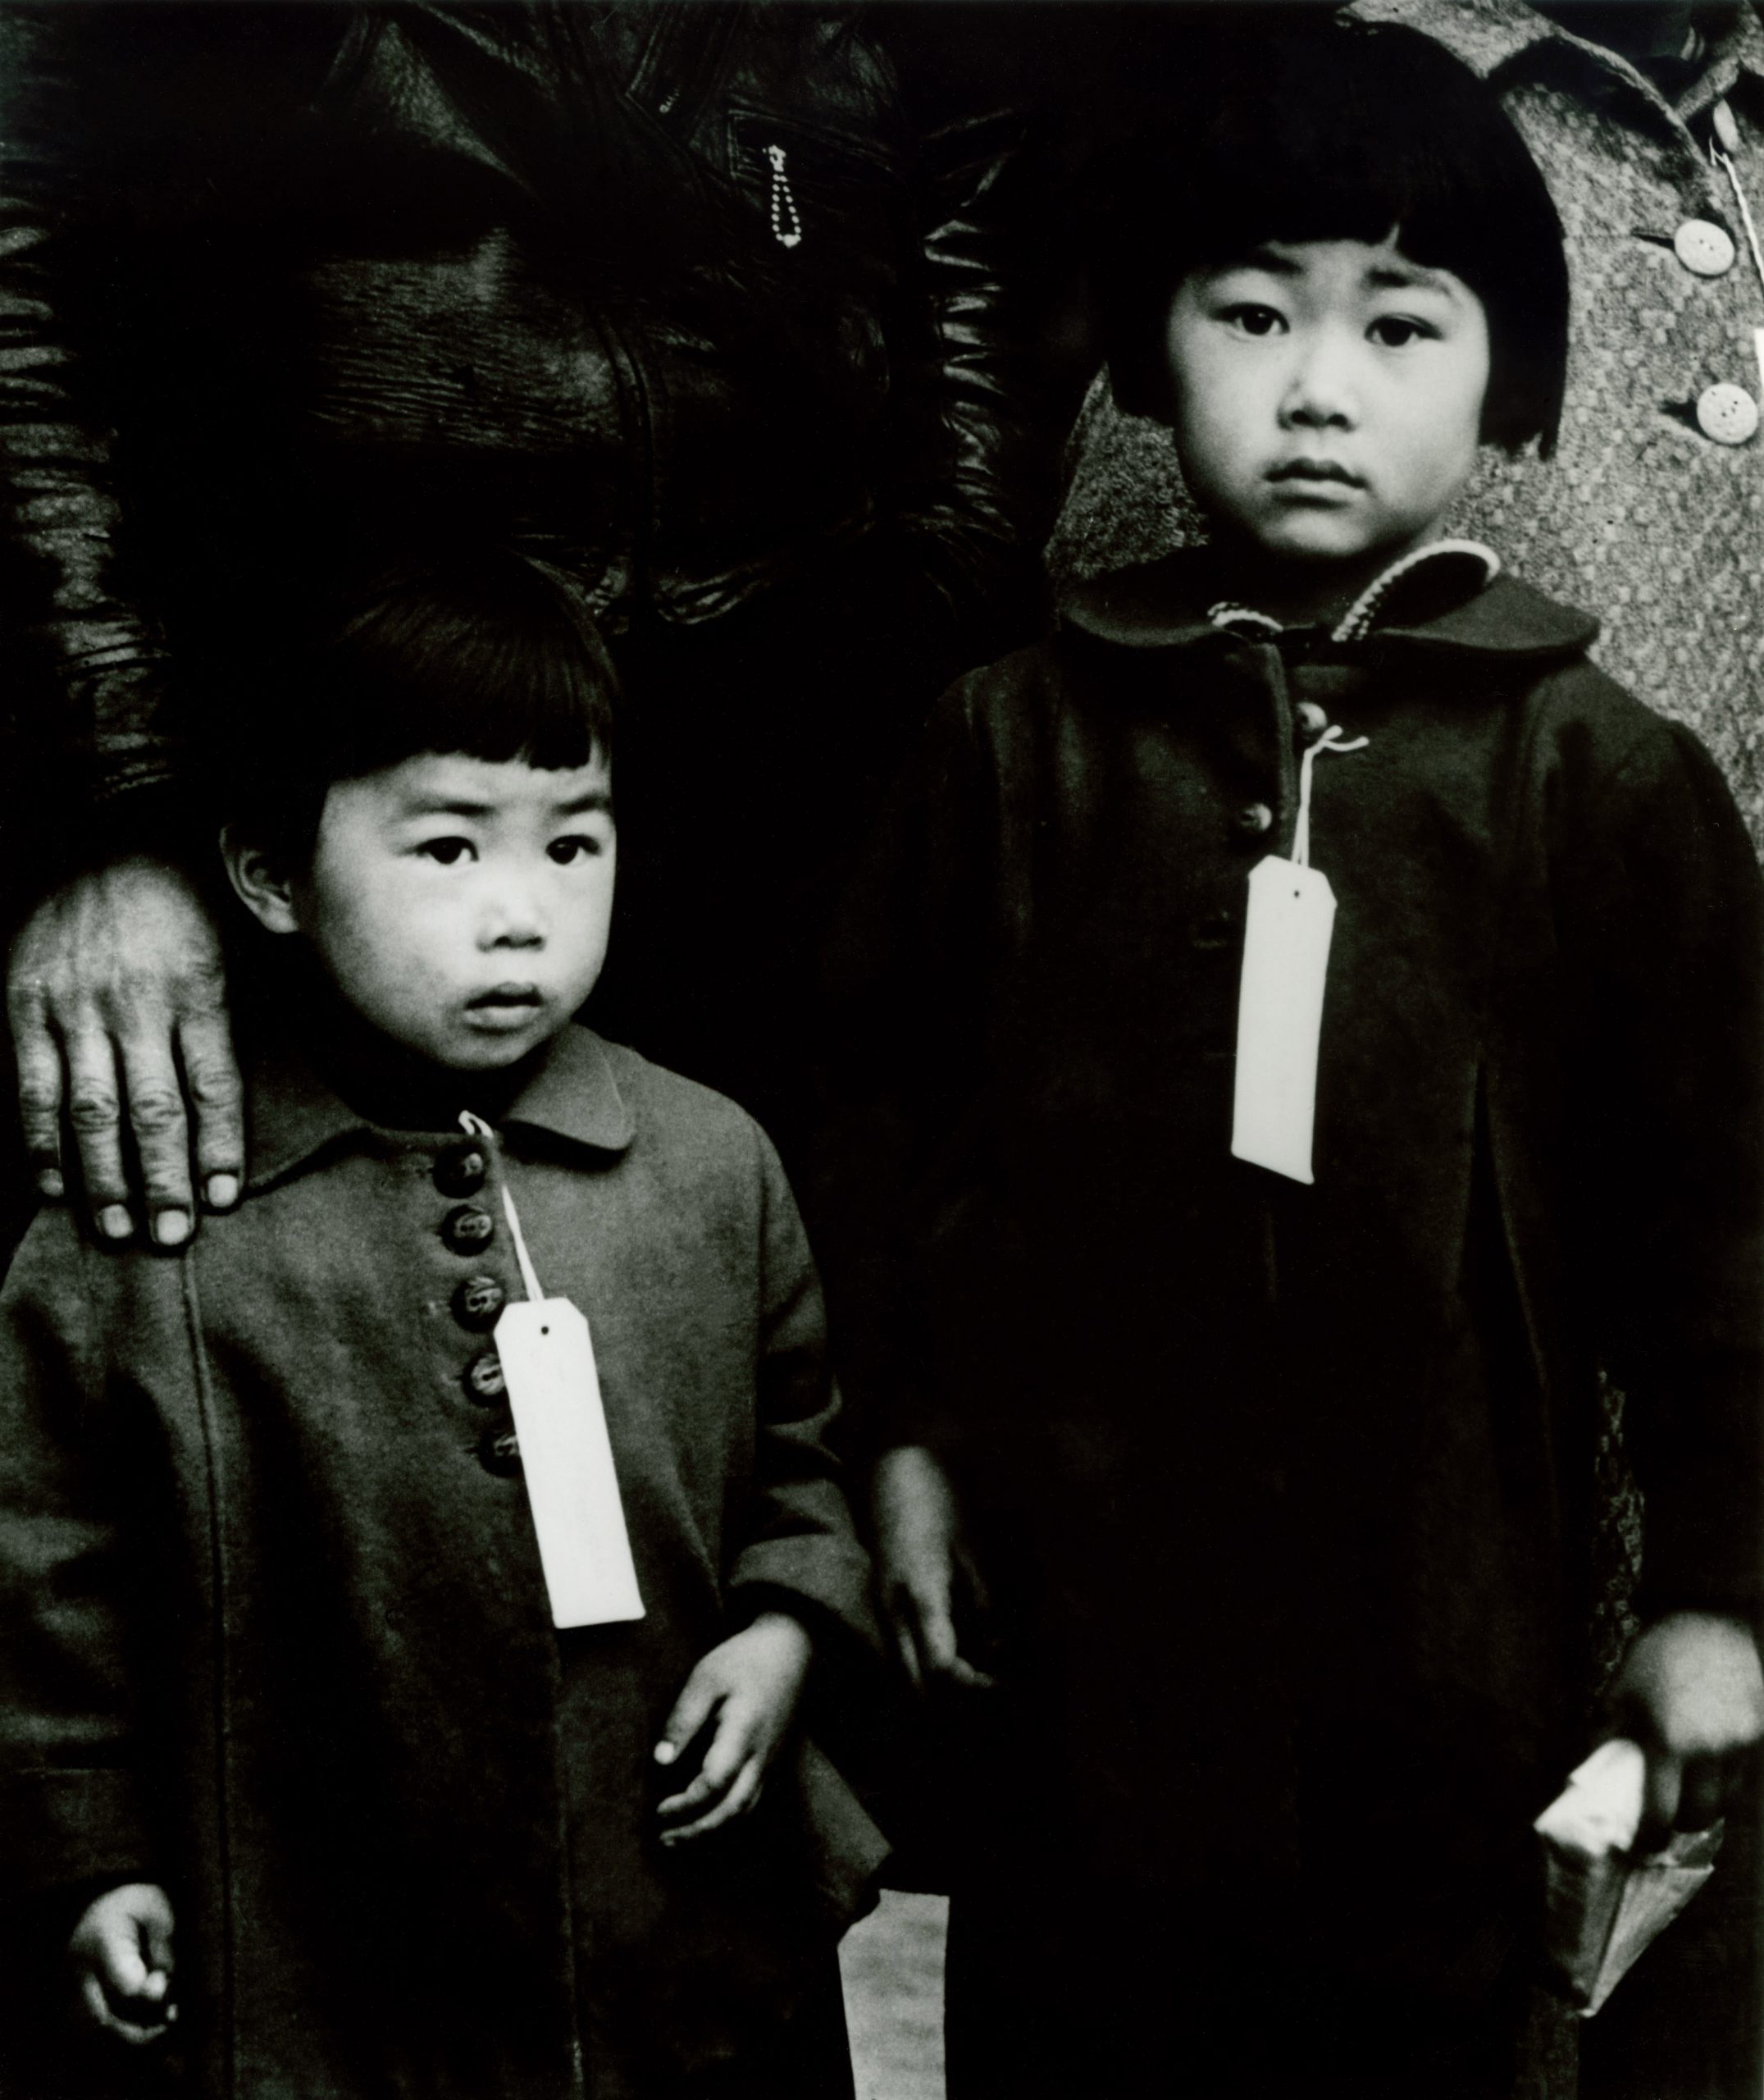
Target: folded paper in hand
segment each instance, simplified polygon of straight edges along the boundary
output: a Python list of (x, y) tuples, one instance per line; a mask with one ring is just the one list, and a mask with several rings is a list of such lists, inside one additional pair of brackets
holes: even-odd
[(1602, 1745), (1570, 1775), (1568, 1788), (1537, 1819), (1534, 1828), (1543, 1840), (1547, 1879), (1544, 1954), (1552, 1984), (1584, 2018), (1597, 2013), (1629, 1968), (1708, 1879), (1723, 1837), (1721, 1823), (1701, 1831), (1674, 1833), (1664, 1851), (1638, 1855), (1632, 1850), (1642, 1817), (1645, 1777), (1645, 1755), (1636, 1743), (1618, 1737)]

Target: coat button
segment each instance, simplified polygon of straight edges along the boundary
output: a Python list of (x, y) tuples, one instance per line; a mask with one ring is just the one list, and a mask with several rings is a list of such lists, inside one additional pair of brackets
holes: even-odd
[(1734, 265), (1737, 252), (1734, 240), (1723, 226), (1708, 221), (1694, 218), (1682, 224), (1673, 236), (1673, 248), (1677, 258), (1686, 269), (1701, 277), (1715, 277), (1726, 274)]
[(1238, 811), (1236, 819), (1238, 829), (1246, 834), (1253, 836), (1265, 833), (1271, 829), (1274, 822), (1273, 811), (1265, 803), (1256, 802), (1247, 806)]
[(483, 1184), (487, 1171), (487, 1162), (481, 1147), (468, 1144), (452, 1147), (439, 1154), (433, 1170), (433, 1180), (439, 1192), (457, 1197), (473, 1194)]
[(443, 1220), (440, 1230), (444, 1241), (454, 1253), (468, 1257), (489, 1244), (495, 1235), (495, 1221), (488, 1212), (474, 1206), (462, 1204), (450, 1210)]
[(478, 1460), (486, 1471), (499, 1477), (510, 1477), (518, 1470), (521, 1463), (517, 1434), (511, 1428), (492, 1427), (485, 1430), (478, 1443)]
[(452, 1309), (458, 1324), (472, 1331), (485, 1331), (494, 1325), (506, 1303), (506, 1291), (495, 1277), (480, 1275), (467, 1278), (458, 1286), (452, 1297)]
[(494, 1349), (481, 1354), (468, 1364), (463, 1376), (467, 1396), (484, 1404), (493, 1405), (501, 1399), (506, 1391), (506, 1381), (499, 1356)]
[(1743, 388), (1729, 382), (1719, 382), (1707, 388), (1698, 399), (1695, 410), (1697, 423), (1705, 436), (1722, 445), (1738, 445), (1750, 441), (1758, 427), (1759, 412), (1757, 402)]
[(1307, 737), (1320, 735), (1329, 725), (1328, 712), (1320, 704), (1312, 701), (1303, 701), (1297, 704), (1295, 712), (1298, 728)]

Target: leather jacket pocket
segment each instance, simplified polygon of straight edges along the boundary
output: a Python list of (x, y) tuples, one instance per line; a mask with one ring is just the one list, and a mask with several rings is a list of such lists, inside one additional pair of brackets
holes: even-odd
[(896, 280), (909, 239), (903, 186), (890, 159), (875, 148), (759, 110), (736, 107), (727, 116), (727, 162), (735, 187), (759, 216), (759, 240), (775, 260), (795, 256), (818, 275), (863, 279), (881, 289)]

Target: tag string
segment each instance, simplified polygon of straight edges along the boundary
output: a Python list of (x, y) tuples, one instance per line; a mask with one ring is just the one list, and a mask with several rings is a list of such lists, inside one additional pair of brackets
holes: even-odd
[[(501, 1187), (502, 1201), (524, 1288), (530, 1300), (540, 1303), (545, 1295), (531, 1258), (511, 1190), (505, 1178)], [(486, 1123), (471, 1111), (462, 1112), (458, 1121), (466, 1132), (489, 1147), (495, 1144), (495, 1133)]]
[(1301, 756), (1299, 783), (1299, 805), (1295, 828), (1292, 858), (1295, 865), (1303, 869), (1310, 865), (1310, 811), (1314, 766), (1317, 756), (1325, 750), (1344, 754), (1365, 747), (1370, 740), (1365, 735), (1351, 741), (1345, 741), (1339, 726), (1331, 724), (1317, 740), (1307, 746)]

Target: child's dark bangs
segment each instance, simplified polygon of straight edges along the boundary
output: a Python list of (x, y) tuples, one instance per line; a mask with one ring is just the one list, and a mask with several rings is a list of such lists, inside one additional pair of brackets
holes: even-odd
[(340, 776), (371, 772), (426, 751), (457, 752), (495, 764), (517, 760), (547, 769), (575, 769), (610, 754), (615, 673), (590, 617), (575, 604), (567, 584), (534, 564), (509, 556), (446, 578), (426, 575), (380, 598), (350, 621), (315, 664), (323, 709), (338, 726)]

